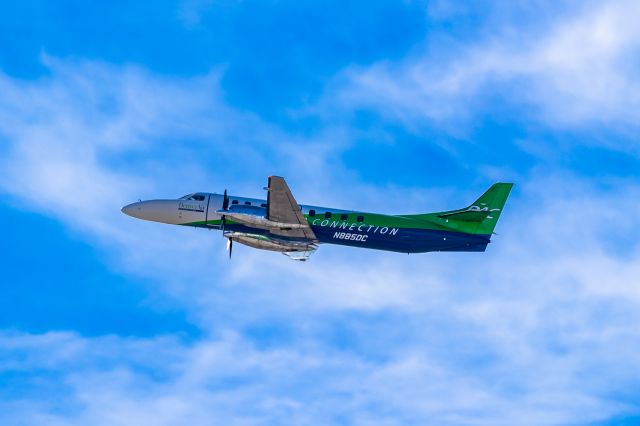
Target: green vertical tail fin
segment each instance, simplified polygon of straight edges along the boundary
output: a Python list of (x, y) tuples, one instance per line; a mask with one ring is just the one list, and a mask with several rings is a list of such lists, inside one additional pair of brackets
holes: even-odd
[(463, 209), (438, 213), (437, 216), (461, 231), (479, 234), (491, 234), (495, 227), (514, 183), (497, 183), (493, 185), (471, 205)]

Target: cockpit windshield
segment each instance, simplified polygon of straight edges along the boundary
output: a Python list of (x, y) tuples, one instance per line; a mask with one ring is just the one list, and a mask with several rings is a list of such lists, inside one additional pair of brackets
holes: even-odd
[(196, 193), (192, 194), (189, 194), (179, 198), (182, 200), (186, 200), (203, 201), (205, 200), (205, 195), (201, 193)]

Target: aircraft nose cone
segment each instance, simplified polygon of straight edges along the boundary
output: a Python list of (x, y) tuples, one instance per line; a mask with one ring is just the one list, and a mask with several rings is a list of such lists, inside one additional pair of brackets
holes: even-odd
[(138, 205), (141, 203), (133, 203), (122, 207), (121, 212), (129, 216), (136, 217), (136, 212), (140, 210), (140, 206)]
[[(127, 215), (139, 219), (165, 223), (177, 223), (178, 217), (178, 200), (147, 200), (136, 202), (125, 206), (120, 210)], [(204, 212), (202, 214), (204, 217)]]

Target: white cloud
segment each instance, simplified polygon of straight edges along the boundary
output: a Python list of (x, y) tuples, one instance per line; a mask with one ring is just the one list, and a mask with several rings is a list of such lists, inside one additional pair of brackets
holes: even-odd
[[(640, 10), (637, 2), (622, 0), (574, 5), (574, 13), (549, 11), (542, 8), (536, 25), (524, 25), (511, 21), (499, 21), (497, 28), (491, 20), (480, 40), (461, 44), (448, 43), (449, 48), (445, 53), (429, 44), (398, 62), (383, 61), (368, 67), (352, 67), (338, 79), (328, 94), (329, 98), (340, 98), (344, 109), (373, 108), (383, 115), (400, 121), (409, 128), (419, 129), (426, 125), (442, 126), (454, 133), (464, 132), (459, 125), (492, 114), (511, 117), (515, 120), (535, 120), (553, 128), (590, 129), (604, 127), (624, 134), (637, 127), (640, 108), (640, 88), (637, 77), (640, 70), (636, 58), (640, 49), (640, 31), (635, 19)], [(613, 147), (638, 150), (624, 141), (608, 142)], [(495, 104), (513, 111), (506, 112)]]
[[(0, 108), (0, 133), (6, 142), (0, 185), (20, 205), (58, 218), (115, 257), (112, 263), (119, 271), (151, 278), (154, 292), (169, 294), (203, 331), (203, 336), (188, 344), (172, 336), (149, 339), (116, 337), (86, 338), (72, 333), (2, 334), (0, 352), (4, 374), (22, 373), (27, 391), (19, 395), (3, 395), (2, 423), (59, 424), (140, 424), (281, 423), (316, 424), (347, 423), (408, 424), (428, 419), (438, 424), (556, 424), (594, 421), (634, 410), (622, 396), (637, 384), (640, 359), (635, 350), (640, 340), (636, 327), (640, 292), (635, 285), (640, 255), (637, 242), (625, 235), (638, 228), (638, 183), (622, 181), (608, 187), (569, 175), (532, 175), (528, 183), (517, 186), (492, 245), (485, 254), (437, 254), (413, 256), (323, 247), (308, 264), (293, 263), (281, 256), (239, 248), (231, 264), (225, 258), (222, 238), (202, 231), (135, 222), (119, 213), (119, 206), (141, 192), (172, 193), (186, 185), (207, 184), (263, 178), (270, 159), (293, 162), (282, 167), (306, 199), (327, 197), (328, 188), (338, 190), (344, 171), (333, 165), (350, 134), (343, 128), (306, 139), (290, 135), (252, 115), (226, 106), (218, 88), (218, 73), (189, 81), (161, 78), (139, 69), (52, 61), (52, 75), (33, 83), (1, 78), (4, 96)], [(351, 180), (351, 205), (371, 199), (376, 193), (367, 186)], [(250, 330), (262, 327), (283, 329), (282, 338), (273, 341)], [(396, 207), (410, 191), (399, 189), (386, 198)], [(238, 155), (252, 166), (234, 172), (235, 164), (225, 164)], [(319, 149), (312, 163), (302, 161), (308, 146)], [(444, 91), (457, 90), (455, 81), (441, 82)], [(305, 179), (319, 172), (327, 180)], [(623, 253), (616, 249), (622, 240), (628, 246)]]

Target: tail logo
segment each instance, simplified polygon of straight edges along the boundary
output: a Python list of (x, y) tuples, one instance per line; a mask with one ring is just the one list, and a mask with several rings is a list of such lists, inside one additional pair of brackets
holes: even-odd
[(490, 212), (499, 211), (502, 209), (496, 208), (490, 209), (486, 206), (482, 206), (482, 207), (474, 205), (472, 205), (465, 211), (480, 212)]
[(493, 208), (491, 209), (483, 203), (482, 204), (481, 202), (482, 206), (473, 205), (468, 208), (467, 211), (472, 212), (488, 212), (488, 215), (485, 217), (488, 219), (493, 219), (493, 216), (489, 215), (491, 214), (489, 213), (499, 211), (502, 209), (497, 208)]

